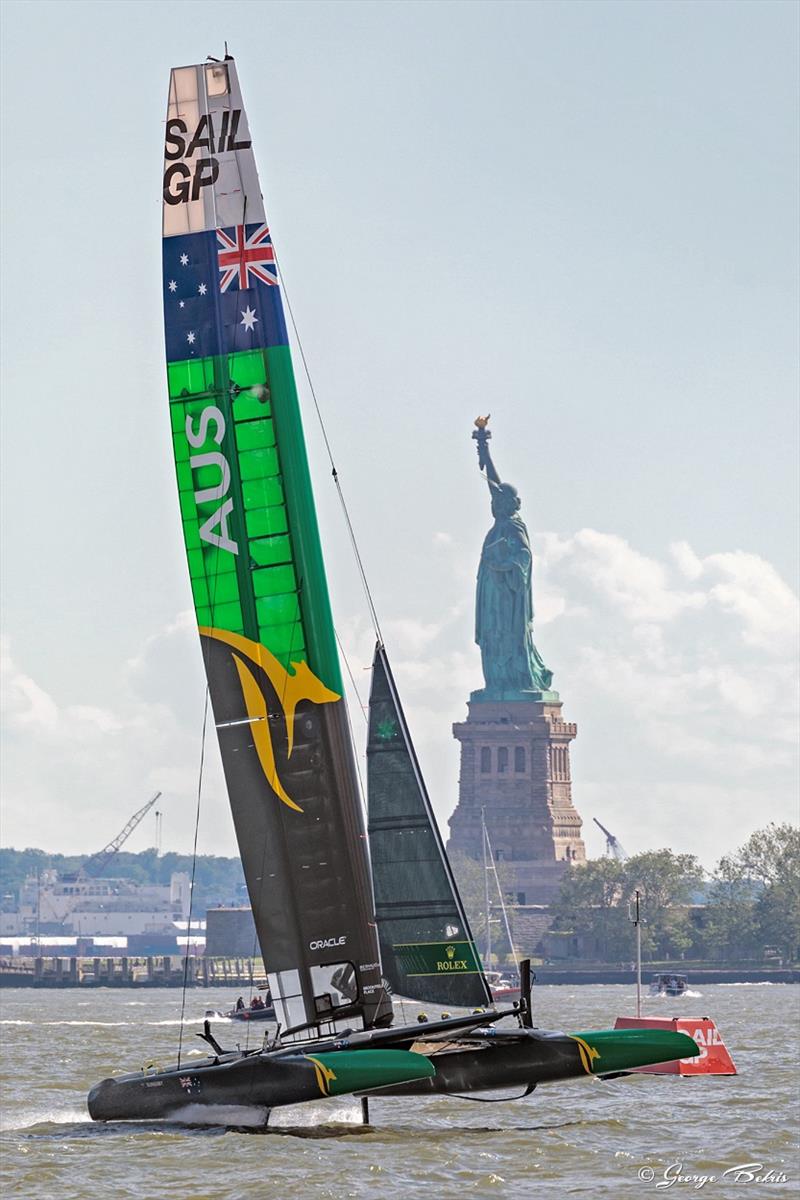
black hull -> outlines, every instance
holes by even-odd
[[[223,1014],[226,1018],[242,1022],[255,1021],[275,1020],[275,1011],[274,1007],[270,1006],[268,1008],[252,1010],[253,1009],[233,1010]]]
[[[524,1029],[473,1028],[460,1039],[420,1026],[356,1036],[349,1040],[311,1042],[295,1049],[219,1056],[182,1070],[125,1076],[100,1082],[89,1094],[89,1113],[94,1120],[147,1120],[176,1118],[188,1105],[277,1107],[333,1094],[382,1095],[454,1095],[514,1087],[531,1089],[539,1084],[592,1075],[616,1074],[640,1066],[687,1057],[697,1046],[685,1034],[649,1029],[599,1031],[572,1035]],[[424,1063],[428,1071],[386,1075],[387,1063],[404,1055],[410,1060]],[[314,1063],[330,1068],[329,1077],[337,1081],[333,1092],[322,1089]],[[438,1025],[457,1025],[458,1019]]]
[[[218,1065],[212,1060],[181,1071],[176,1070],[149,1075],[134,1075],[101,1082],[89,1095],[89,1113],[94,1120],[143,1120],[176,1119],[190,1105],[272,1108],[305,1100],[321,1099],[318,1088],[308,1086],[291,1059],[275,1060],[257,1053]],[[544,1049],[538,1044],[528,1043],[467,1049],[432,1056],[437,1073],[433,1078],[380,1089],[366,1089],[360,1094],[399,1095],[471,1092],[518,1085],[526,1086],[584,1075],[575,1044],[565,1037],[562,1043],[548,1043]]]

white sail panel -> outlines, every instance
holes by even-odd
[[[176,68],[171,71],[165,139],[163,187],[163,236],[168,237],[266,221],[246,115],[233,60]]]

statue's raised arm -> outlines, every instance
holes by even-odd
[[[521,503],[515,486],[501,481],[488,450],[488,416],[476,418],[473,436],[477,443],[479,466],[485,472],[490,491],[494,523],[484,541],[478,575],[476,606],[476,643],[480,646],[485,686],[483,695],[486,699],[505,698],[524,698],[534,692],[548,692],[553,675],[543,662],[533,641],[532,556],[527,530],[518,511]]]
[[[492,435],[488,427],[490,413],[483,417],[477,417],[474,423],[476,427],[472,435],[477,444],[479,468],[486,471],[487,480],[490,485],[490,491],[492,484],[499,485],[501,481],[493,462],[488,446],[488,442]]]

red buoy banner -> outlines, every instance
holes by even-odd
[[[733,1075],[738,1074],[735,1065],[713,1020],[708,1017],[659,1018],[655,1017],[618,1017],[615,1022],[615,1029],[638,1028],[666,1029],[688,1034],[698,1045],[698,1055],[694,1057],[634,1069],[644,1073],[673,1074],[683,1076],[708,1075]]]

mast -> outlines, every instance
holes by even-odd
[[[505,901],[500,882],[495,859],[485,819],[485,808],[482,808],[483,854],[484,858],[485,900],[487,919],[487,963],[491,952],[490,912],[491,908],[489,894],[489,871],[493,873],[506,934],[514,962],[517,968],[519,963],[519,957],[515,947]]]
[[[382,984],[364,825],[287,332],[276,259],[233,59],[172,70],[165,138],[163,226],[164,307],[171,422],[183,530],[203,656],[231,807],[257,932],[279,1019],[288,1028],[385,1023],[392,1015]]]
[[[483,855],[485,898],[486,928],[486,947],[485,958],[487,969],[491,969],[491,912],[489,878],[488,852],[488,833],[485,820],[485,810],[483,806],[481,810],[483,839]]]
[[[640,890],[636,889],[629,908],[629,916],[635,928],[636,934],[636,1012],[637,1018],[641,1017],[641,941]]]

